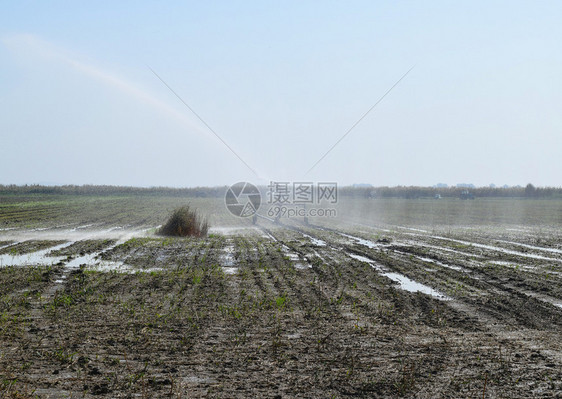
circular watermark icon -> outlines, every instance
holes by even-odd
[[[228,210],[234,215],[240,217],[247,217],[255,215],[261,206],[261,194],[256,186],[247,182],[238,182],[229,187],[225,195],[225,204]]]

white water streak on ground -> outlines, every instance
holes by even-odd
[[[560,249],[554,248],[540,247],[527,244],[509,241],[499,240],[495,240],[495,241],[513,245],[519,246],[530,249],[547,252],[559,254],[562,254],[562,250]]]
[[[375,242],[358,237],[344,233],[337,233],[343,236],[351,239],[355,241],[359,244],[365,246],[372,249],[384,247],[386,244],[375,243]]]
[[[238,267],[235,266],[235,259],[234,255],[235,249],[233,244],[229,243],[223,250],[223,254],[221,254],[220,259],[221,268],[225,274],[234,274],[238,271]]]
[[[347,253],[347,255],[353,258],[369,264],[375,269],[379,271],[382,275],[398,283],[401,289],[411,292],[420,292],[442,300],[450,300],[450,298],[428,286],[415,281],[402,274],[396,272],[392,272],[385,269],[380,265],[376,264],[375,261],[363,256],[351,253]]]
[[[102,230],[76,229],[51,229],[38,231],[36,230],[12,230],[8,232],[4,232],[0,233],[0,240],[22,241],[35,240],[67,240],[72,241],[95,240],[111,239],[126,240],[135,237],[144,237],[149,235],[149,231],[154,229],[154,227],[145,227],[136,229],[132,229],[127,226],[117,226]]]
[[[562,259],[549,257],[512,250],[496,246],[486,244],[482,244],[470,241],[462,240],[436,235],[431,235],[412,233],[404,233],[401,234],[419,237],[426,237],[444,241],[448,241],[464,245],[503,253],[532,259],[558,262],[562,263]],[[523,244],[515,242],[496,240],[498,242],[502,242],[514,245],[518,245],[532,249],[546,251],[553,253],[558,253],[562,254],[562,250],[550,248],[532,246],[527,244]],[[417,242],[412,242],[412,245],[438,248],[441,250],[450,250],[446,248],[431,246],[428,244]],[[460,254],[468,255],[468,254],[459,251]],[[469,255],[474,256],[475,255],[471,254]]]
[[[132,272],[134,268],[119,261],[104,261],[98,258],[102,253],[108,251],[134,237],[145,237],[154,227],[143,228],[134,230],[129,229],[125,226],[117,226],[102,230],[88,230],[82,225],[83,229],[76,228],[68,230],[54,230],[56,229],[21,231],[14,230],[0,236],[3,239],[19,241],[36,240],[69,240],[68,242],[42,250],[20,255],[5,254],[0,256],[0,266],[50,265],[56,264],[68,258],[65,256],[48,256],[49,253],[69,246],[78,241],[87,240],[117,239],[115,244],[101,251],[75,258],[65,264],[63,273],[66,273],[83,265],[101,271],[114,271]],[[153,271],[147,269],[141,271]]]
[[[432,238],[436,239],[449,241],[465,245],[489,250],[522,257],[540,260],[544,260],[558,262],[562,262],[562,259],[546,257],[540,255],[530,254],[522,252],[485,244],[481,244],[468,241],[455,239],[439,236],[429,236]]]
[[[27,265],[31,266],[44,265],[53,265],[67,258],[64,256],[56,256],[52,257],[47,255],[52,251],[59,250],[74,244],[74,241],[68,242],[37,251],[19,255],[9,254],[0,255],[0,267],[11,266],[23,266]]]
[[[326,246],[326,242],[323,241],[323,240],[315,238],[305,233],[303,233],[301,232],[302,235],[310,240],[313,245],[318,246],[322,246],[320,247]]]

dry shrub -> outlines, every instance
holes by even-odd
[[[209,227],[207,219],[199,216],[196,210],[191,209],[189,205],[185,205],[175,209],[165,224],[159,229],[158,234],[166,236],[179,236],[183,237],[187,236],[202,237],[207,235]]]

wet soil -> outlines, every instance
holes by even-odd
[[[562,299],[559,255],[554,252],[527,248],[532,253],[548,258],[519,257],[501,250],[523,251],[524,245],[537,245],[528,235],[515,232],[500,238],[517,244],[491,242],[493,232],[428,232],[354,225],[331,229],[301,226],[267,227],[240,234],[215,234],[205,239],[140,237],[123,241],[94,239],[78,241],[50,254],[65,257],[58,265],[0,267],[0,397],[82,397],[121,398],[260,397],[283,398],[297,397],[528,398],[562,397],[562,308],[554,303]],[[403,289],[383,271],[399,274],[446,295],[446,299]],[[102,261],[127,264],[127,270],[98,269],[92,261],[68,268],[73,260],[89,254]],[[45,249],[59,242],[17,243],[21,248]],[[548,248],[547,242],[558,242],[555,231],[539,243]]]

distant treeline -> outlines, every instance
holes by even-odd
[[[537,187],[529,184],[525,187],[511,187],[507,188],[481,187],[474,188],[456,187],[429,187],[407,186],[385,187],[354,187],[350,186],[338,187],[338,195],[345,197],[370,198],[406,198],[410,199],[423,198],[434,198],[438,196],[445,198],[458,198],[467,192],[476,198],[488,197],[507,198],[562,198],[562,187]],[[228,186],[181,188],[157,187],[143,188],[139,187],[117,186],[77,185],[49,186],[37,185],[0,185],[0,194],[9,195],[43,194],[58,195],[113,195],[117,196],[142,195],[215,198],[224,197]],[[267,192],[267,187],[259,187],[263,194]]]
[[[530,183],[526,187],[511,187],[507,188],[493,187],[478,187],[474,188],[458,187],[426,187],[408,186],[386,187],[341,187],[338,191],[340,196],[360,197],[371,198],[407,198],[411,199],[420,198],[435,198],[435,196],[460,198],[463,193],[469,193],[476,198],[480,197],[493,198],[491,197],[504,198],[562,198],[562,187],[536,187]]]
[[[139,187],[95,185],[70,185],[54,186],[32,185],[0,185],[0,194],[11,194],[15,195],[36,194],[67,195],[114,195],[116,196],[143,195],[189,197],[223,197],[228,187],[204,187],[182,188],[156,187],[145,188]]]

